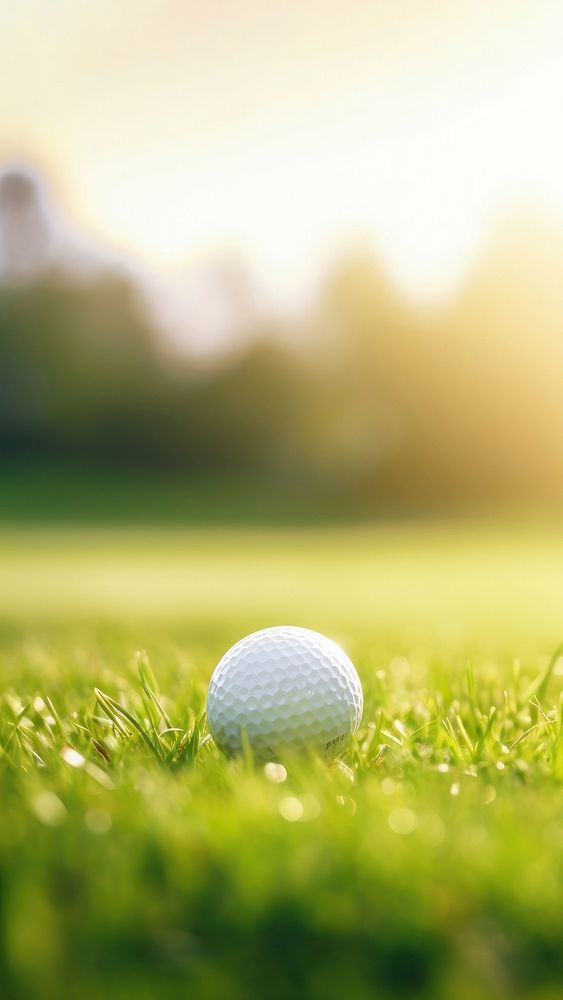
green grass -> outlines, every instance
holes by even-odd
[[[158,530],[2,528],[0,532],[0,992],[3,997],[197,997],[203,1000],[421,996],[434,1000],[517,997],[546,1000],[560,996],[563,973],[563,659],[558,653],[563,634],[563,535],[558,527],[453,525],[381,528]],[[344,643],[359,668],[365,690],[365,713],[357,739],[340,762],[330,765],[312,754],[266,767],[247,758],[227,762],[207,738],[203,712],[209,672],[227,646],[251,629],[284,621],[318,628]]]

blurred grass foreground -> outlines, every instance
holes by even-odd
[[[383,998],[556,1000],[563,975],[560,916],[563,905],[563,757],[561,625],[563,542],[560,531],[513,526],[403,525],[391,527],[150,529],[9,527],[0,534],[0,979],[5,997],[170,998],[192,993],[206,1000],[303,997]],[[365,712],[356,744],[332,768],[315,756],[256,765],[249,759],[227,762],[208,739],[202,714],[210,672],[225,649],[247,631],[281,621],[303,622],[338,638],[356,662],[365,691]]]

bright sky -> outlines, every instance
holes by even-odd
[[[563,4],[556,0],[250,0],[23,0],[4,4],[0,19],[0,158],[30,160],[49,171],[66,207],[90,232],[163,272],[177,271],[200,254],[224,248],[241,250],[268,283],[289,295],[352,233],[372,235],[397,280],[413,295],[430,296],[449,291],[462,276],[489,220],[518,200],[537,200],[550,214],[563,217]]]

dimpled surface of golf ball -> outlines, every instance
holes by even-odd
[[[207,699],[207,713],[210,730],[216,743],[229,755],[242,749],[244,732],[253,750],[260,756],[272,754],[277,750],[314,747],[336,756],[359,725],[363,706],[362,686],[355,667],[345,652],[334,641],[319,633],[302,627],[278,626],[258,631],[242,639],[226,652],[212,674]]]

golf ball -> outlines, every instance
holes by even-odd
[[[277,626],[258,631],[242,639],[226,652],[212,674],[207,699],[207,717],[214,741],[228,754],[240,751],[244,732],[251,747],[261,757],[274,754],[276,750],[316,747],[336,756],[359,725],[363,706],[362,686],[355,667],[344,651],[331,639],[310,629],[291,626]]]

